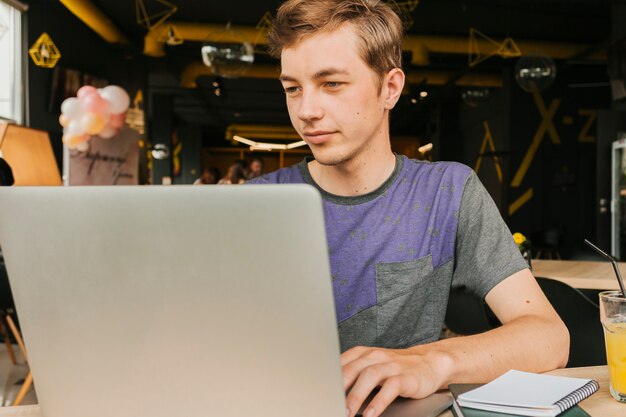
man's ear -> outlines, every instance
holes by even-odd
[[[385,109],[391,110],[395,105],[399,99],[403,90],[405,81],[405,74],[400,68],[394,68],[387,73],[383,80],[382,92],[383,96]]]

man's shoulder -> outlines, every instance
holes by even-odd
[[[279,170],[271,172],[260,177],[248,181],[249,184],[279,184],[302,183],[304,182],[300,169],[300,163],[292,166],[279,169]]]
[[[413,159],[405,157],[404,165],[408,175],[413,175],[430,181],[452,180],[455,182],[464,182],[472,175],[473,171],[469,166],[458,162],[450,161],[441,161],[435,162]]]

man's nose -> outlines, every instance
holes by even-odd
[[[298,111],[298,117],[302,120],[311,120],[320,119],[323,114],[322,108],[318,94],[314,91],[302,92],[302,94]]]

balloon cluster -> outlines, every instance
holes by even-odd
[[[71,149],[84,150],[91,136],[95,135],[107,139],[113,137],[125,123],[125,113],[130,103],[130,98],[124,89],[115,85],[111,85],[98,90],[92,86],[83,86],[77,92],[77,96],[64,100],[61,106],[61,114],[59,121],[63,128],[63,143]]]

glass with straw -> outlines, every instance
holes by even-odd
[[[617,261],[614,257],[606,253],[587,240],[584,242],[601,255],[610,261],[613,267],[620,290],[604,291],[599,294],[600,304],[600,314],[601,322],[603,326],[606,346],[607,359],[610,381],[610,390],[612,397],[621,402],[626,402],[626,293]]]

